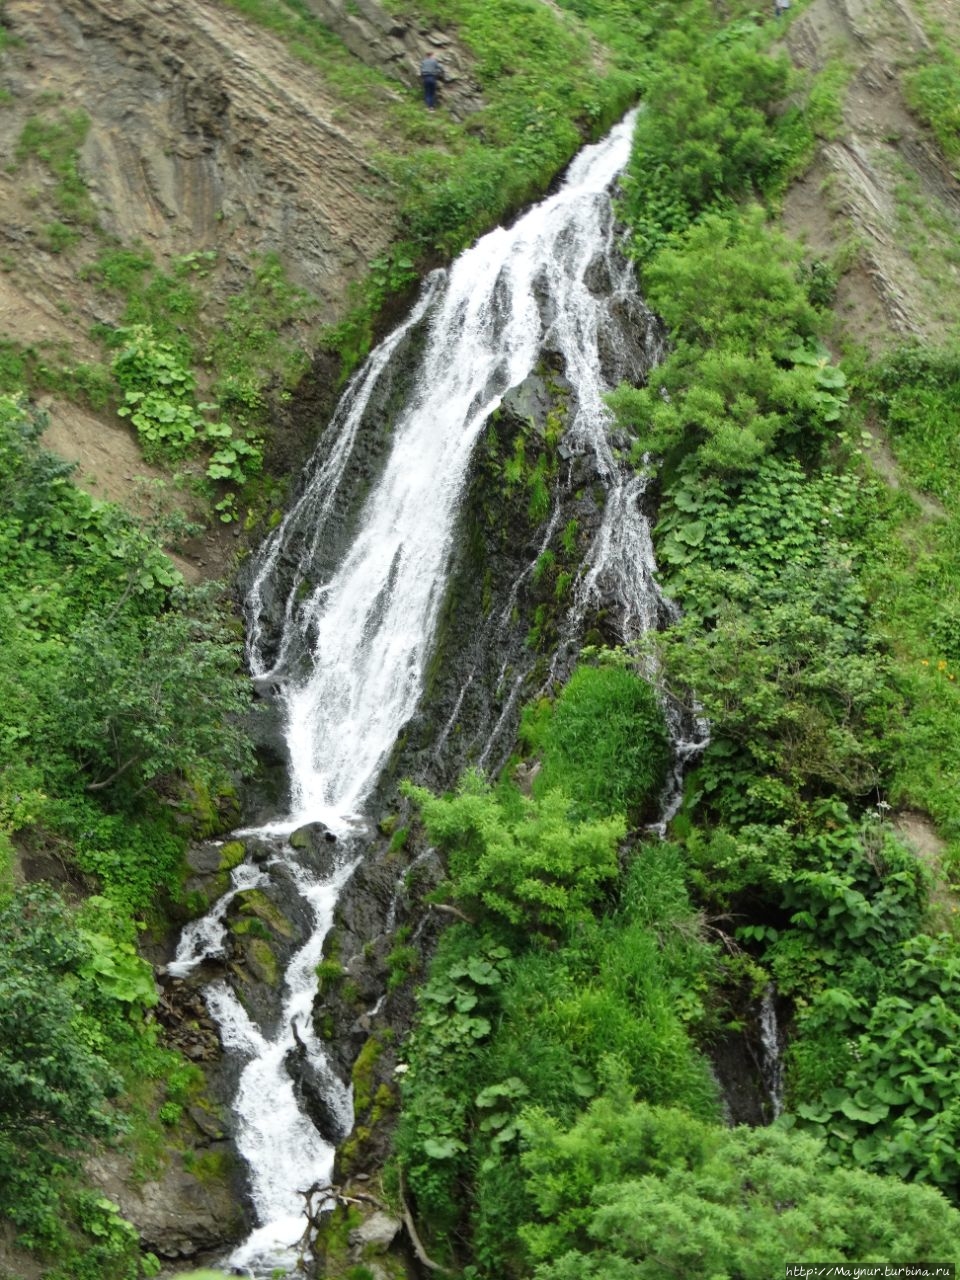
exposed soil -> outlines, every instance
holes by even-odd
[[[929,900],[930,930],[934,932],[952,928],[960,905],[960,899],[944,871],[942,856],[947,846],[937,833],[931,821],[925,814],[914,811],[906,810],[894,814],[892,820],[894,831],[925,868],[930,880]]]
[[[846,267],[838,288],[837,307],[843,335],[876,350],[912,336],[935,343],[943,340],[960,322],[960,267],[945,260],[943,251],[960,240],[960,184],[903,99],[901,80],[903,71],[921,63],[930,46],[910,0],[815,0],[793,21],[785,41],[796,65],[818,72],[831,60],[841,60],[851,72],[842,106],[843,123],[835,139],[822,141],[816,163],[789,191],[782,207],[785,230],[808,245],[813,254]],[[957,24],[951,0],[923,0],[930,19]]]
[[[437,48],[445,65],[444,109],[460,119],[481,102],[466,55],[451,36],[422,23],[392,20],[374,0],[308,0],[312,9],[360,60],[381,70],[392,82],[360,95],[332,86],[276,37],[218,0],[150,0],[5,0],[3,21],[13,39],[0,60],[0,85],[10,96],[0,113],[0,335],[78,363],[104,359],[89,335],[92,324],[118,322],[120,303],[83,280],[83,270],[108,246],[143,244],[163,268],[177,255],[216,249],[218,258],[204,288],[220,304],[246,283],[255,256],[277,251],[291,279],[319,300],[314,324],[336,321],[344,312],[349,287],[396,235],[396,200],[376,158],[392,141],[384,122],[386,104],[416,91],[418,62],[426,48]],[[191,508],[180,493],[145,498],[144,484],[161,476],[143,460],[133,431],[111,412],[89,413],[50,395],[47,446],[78,465],[77,479],[92,492],[147,518],[156,506]],[[33,116],[54,123],[63,113],[81,111],[90,121],[79,164],[93,206],[95,226],[75,226],[81,237],[61,252],[52,252],[48,227],[60,220],[54,174],[36,158],[17,161],[17,147],[24,125]],[[217,529],[186,550],[193,576],[220,576],[233,566],[234,537]],[[309,350],[311,333],[303,328],[299,340]]]

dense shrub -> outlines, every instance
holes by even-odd
[[[756,29],[744,24],[733,39],[713,39],[700,28],[672,33],[661,44],[659,66],[644,79],[643,109],[638,119],[634,151],[623,181],[622,213],[631,228],[634,253],[644,262],[677,232],[683,232],[704,212],[768,189],[781,181],[802,138],[796,111],[782,112],[781,104],[791,84],[791,68],[786,56],[774,58],[756,47]]]
[[[960,1242],[960,1216],[939,1193],[859,1171],[829,1168],[819,1142],[773,1129],[723,1129],[703,1124],[683,1112],[634,1105],[629,1093],[621,1090],[598,1099],[569,1130],[535,1112],[526,1116],[531,1148],[522,1158],[539,1219],[522,1229],[539,1280],[609,1280],[665,1280],[677,1276],[737,1276],[747,1280],[763,1280],[781,1270],[786,1260],[815,1255],[822,1262],[915,1257],[953,1257]]]
[[[636,817],[657,797],[664,782],[669,752],[663,717],[653,687],[627,668],[609,663],[597,666],[580,665],[554,702],[544,700],[525,712],[520,732],[521,741],[540,756],[541,768],[533,786],[537,797],[558,788],[573,800],[575,815],[597,817],[619,813]]]
[[[418,803],[429,837],[447,853],[452,896],[470,912],[485,911],[525,930],[558,928],[582,915],[602,894],[617,873],[617,844],[626,831],[622,818],[596,819],[573,824],[568,820],[569,800],[557,789],[532,802],[521,797],[508,811],[478,776],[467,773],[455,797],[439,798],[420,788],[407,788],[407,793]]]

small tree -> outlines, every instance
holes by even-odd
[[[767,1280],[789,1261],[814,1256],[825,1262],[955,1257],[960,1246],[960,1214],[935,1190],[829,1164],[820,1142],[778,1129],[719,1129],[678,1110],[635,1104],[622,1086],[596,1101],[568,1131],[538,1112],[527,1116],[530,1149],[522,1158],[539,1221],[520,1230],[536,1266],[535,1280],[674,1280],[678,1276]]]
[[[469,912],[488,911],[518,926],[561,928],[588,910],[618,874],[617,847],[626,830],[620,817],[574,824],[569,821],[570,798],[555,790],[536,800],[519,797],[517,807],[509,813],[477,774],[467,774],[454,797],[436,797],[423,788],[407,787],[407,792],[419,806],[430,837],[448,851],[451,895]]]
[[[62,902],[50,890],[30,887],[0,900],[0,1080],[0,1190],[14,1178],[23,1152],[52,1154],[78,1147],[91,1136],[102,1137],[116,1130],[116,1121],[109,1116],[107,1098],[119,1085],[104,1061],[89,1046],[84,1034],[84,1017],[75,996],[88,955],[82,935],[73,927]]]
[[[168,775],[189,774],[210,782],[252,765],[251,747],[239,719],[251,705],[249,683],[242,675],[240,647],[212,591],[179,590],[174,596],[174,608],[158,616],[141,619],[88,617],[73,642],[63,682],[54,695],[63,743],[89,776],[88,789],[98,790],[121,783],[142,787]]]

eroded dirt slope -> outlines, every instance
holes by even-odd
[[[385,106],[416,91],[418,61],[427,45],[439,48],[450,76],[444,103],[456,115],[464,115],[480,102],[466,56],[451,37],[420,22],[396,22],[373,0],[309,0],[314,12],[349,49],[340,55],[376,69],[363,91],[333,86],[276,37],[218,0],[6,0],[1,16],[11,40],[0,58],[0,86],[7,94],[0,110],[0,337],[67,353],[71,360],[94,361],[103,355],[88,337],[91,324],[118,320],[119,302],[83,282],[83,268],[112,244],[145,244],[162,267],[177,255],[216,249],[216,264],[204,287],[222,300],[244,286],[256,255],[278,251],[291,279],[318,298],[318,323],[340,319],[349,287],[397,233],[394,189],[376,159],[392,143],[385,124]],[[51,397],[50,446],[80,465],[80,477],[93,491],[139,508],[136,479],[149,473],[129,428],[108,413],[92,416]],[[24,127],[31,117],[53,122],[80,111],[90,122],[78,163],[93,206],[93,226],[80,225],[80,241],[54,253],[48,228],[58,220],[57,179],[41,159],[16,155]]]
[[[895,340],[913,337],[937,343],[960,323],[960,267],[953,258],[960,239],[960,185],[931,138],[906,107],[902,86],[903,72],[931,57],[931,48],[916,9],[906,0],[815,0],[792,22],[786,42],[796,64],[819,72],[830,62],[841,62],[849,75],[836,139],[822,143],[816,163],[789,191],[784,208],[785,228],[827,259],[838,255],[850,265],[840,281],[837,308],[845,333],[875,350]],[[927,17],[948,27],[960,18],[953,0],[924,0]]]

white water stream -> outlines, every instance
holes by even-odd
[[[593,449],[602,477],[612,477],[617,469],[605,434],[610,415],[602,400],[599,346],[608,321],[610,297],[591,293],[584,278],[598,256],[611,262],[613,228],[608,189],[628,158],[633,119],[631,114],[599,145],[585,149],[572,165],[562,188],[507,229],[497,228],[458,258],[446,277],[436,272],[411,318],[376,351],[348,397],[335,445],[301,500],[322,526],[372,390],[403,335],[429,311],[429,335],[411,396],[393,424],[393,447],[383,475],[367,502],[354,543],[333,576],[305,596],[298,580],[288,595],[285,632],[278,659],[269,667],[261,650],[260,606],[264,582],[286,546],[287,525],[299,527],[301,512],[295,508],[273,536],[250,594],[252,670],[264,679],[283,675],[285,657],[306,647],[315,657],[309,676],[281,684],[291,763],[291,814],[276,832],[319,819],[336,831],[361,818],[364,803],[399,732],[416,709],[442,598],[458,500],[477,436],[507,390],[521,383],[535,367],[546,332],[565,359],[567,378],[577,390],[578,409],[568,437],[571,447]],[[628,288],[626,264],[621,264],[613,288]]]
[[[605,515],[577,589],[572,616],[580,616],[600,599],[618,601],[625,638],[656,624],[658,601],[649,531],[637,505],[643,482],[621,469],[610,446],[602,351],[616,341],[610,303],[635,294],[631,271],[615,250],[610,188],[629,155],[633,115],[574,161],[561,188],[507,229],[496,229],[457,259],[448,273],[434,272],[411,316],[372,355],[348,389],[324,440],[324,451],[302,497],[264,547],[248,600],[249,657],[254,675],[275,685],[282,706],[291,765],[290,813],[264,830],[278,837],[307,822],[321,821],[346,841],[364,820],[364,807],[401,730],[417,708],[443,595],[459,500],[476,439],[506,391],[524,381],[535,367],[545,344],[561,354],[577,407],[564,442],[573,452],[590,452],[607,493]],[[295,1045],[292,1021],[314,1064],[323,1069],[323,1048],[312,1037],[310,1011],[316,985],[314,972],[340,887],[353,868],[345,863],[331,880],[315,882],[291,852],[290,869],[313,913],[315,931],[286,973],[286,1005],[272,1037],[254,1024],[225,983],[208,988],[207,999],[227,1045],[247,1060],[235,1102],[237,1147],[248,1162],[259,1229],[230,1259],[256,1277],[294,1268],[302,1228],[303,1190],[330,1175],[333,1152],[298,1106],[284,1062]],[[429,329],[411,394],[393,423],[390,454],[361,514],[355,539],[331,576],[309,589],[309,562],[331,524],[333,504],[371,395],[404,335],[423,322]],[[183,974],[223,945],[223,903],[185,933],[174,971]],[[300,563],[283,608],[284,630],[275,657],[268,660],[262,611],[280,564]],[[259,872],[242,868],[233,892],[256,882]],[[589,283],[600,262],[606,286],[595,290]],[[349,1109],[348,1096],[332,1099],[333,1108]]]
[[[771,1118],[775,1120],[783,1113],[783,1066],[781,1036],[776,1010],[776,990],[773,983],[767,983],[761,999],[759,1025],[762,1055],[761,1063],[763,1080],[769,1097]]]

